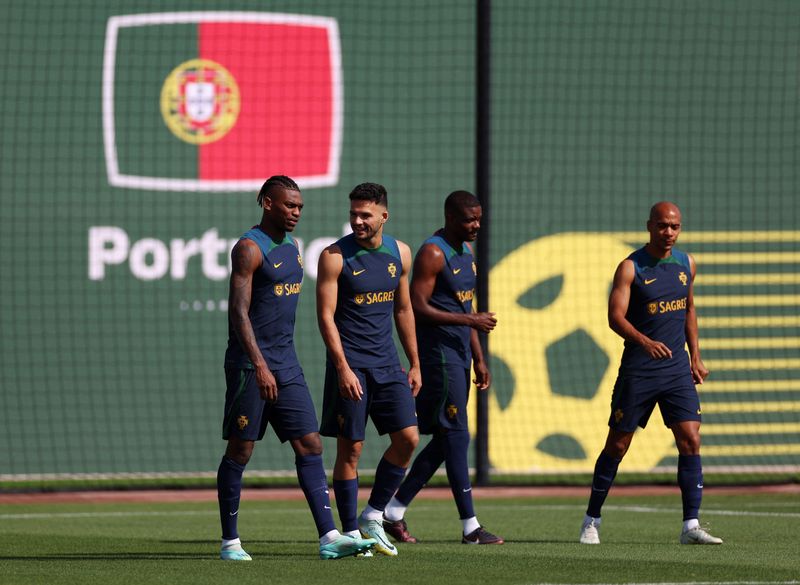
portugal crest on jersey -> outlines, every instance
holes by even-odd
[[[191,144],[206,144],[219,140],[233,128],[239,115],[240,107],[240,91],[235,79],[227,69],[214,61],[206,59],[191,59],[180,64],[168,75],[162,87],[161,96],[161,112],[165,123],[172,133],[180,139]]]

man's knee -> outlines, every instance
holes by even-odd
[[[254,441],[247,441],[236,439],[230,439],[228,442],[225,455],[240,465],[247,465],[251,457],[254,447]]]
[[[359,461],[363,445],[363,441],[353,441],[342,439],[337,442],[337,460],[343,464],[355,466]]]
[[[390,449],[396,453],[400,457],[404,459],[410,459],[419,443],[419,435],[417,427],[408,427],[391,435],[391,445]]]
[[[700,427],[699,422],[693,421],[686,421],[688,422],[679,423],[671,427],[675,438],[675,444],[680,455],[698,455],[700,452],[701,439],[700,438]]]
[[[292,446],[296,454],[300,456],[321,455],[323,451],[322,442],[319,433],[313,432],[315,433],[310,433],[298,439],[291,441]]]
[[[632,441],[633,433],[624,433],[612,430],[610,431],[603,451],[610,457],[617,460],[622,460],[626,454]]]
[[[700,452],[700,447],[701,443],[699,433],[688,435],[684,435],[679,438],[676,437],[676,444],[679,454],[684,455],[698,455]]]

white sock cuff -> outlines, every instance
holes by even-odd
[[[333,542],[341,536],[338,530],[334,529],[321,536],[319,539],[320,544],[323,545],[329,544]]]
[[[378,510],[368,505],[367,505],[361,514],[361,517],[366,520],[381,520],[383,517],[383,510]]]
[[[396,498],[392,497],[392,498],[385,508],[383,515],[388,521],[395,522],[402,520],[407,509],[407,506],[398,501]]]
[[[473,517],[465,519],[461,519],[463,531],[463,534],[467,535],[473,532],[481,526],[474,515]]]

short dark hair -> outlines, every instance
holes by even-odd
[[[257,199],[258,205],[263,207],[263,201],[269,194],[273,187],[280,187],[294,191],[300,191],[300,190],[296,182],[288,176],[280,175],[275,175],[266,180],[260,190]]]
[[[444,210],[446,214],[453,214],[461,210],[481,206],[479,199],[473,194],[467,191],[462,190],[458,190],[451,193],[446,199],[444,205]]]
[[[351,201],[355,200],[360,201],[370,201],[388,208],[388,195],[385,187],[379,184],[366,182],[358,185],[350,192],[349,197]]]

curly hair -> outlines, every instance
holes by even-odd
[[[357,185],[349,195],[349,200],[364,201],[370,201],[388,208],[388,197],[386,189],[383,185],[368,182]]]
[[[273,187],[280,187],[294,191],[301,191],[294,180],[287,176],[281,175],[275,175],[266,180],[259,192],[257,198],[257,202],[259,206],[263,207],[263,201],[269,194]]]

